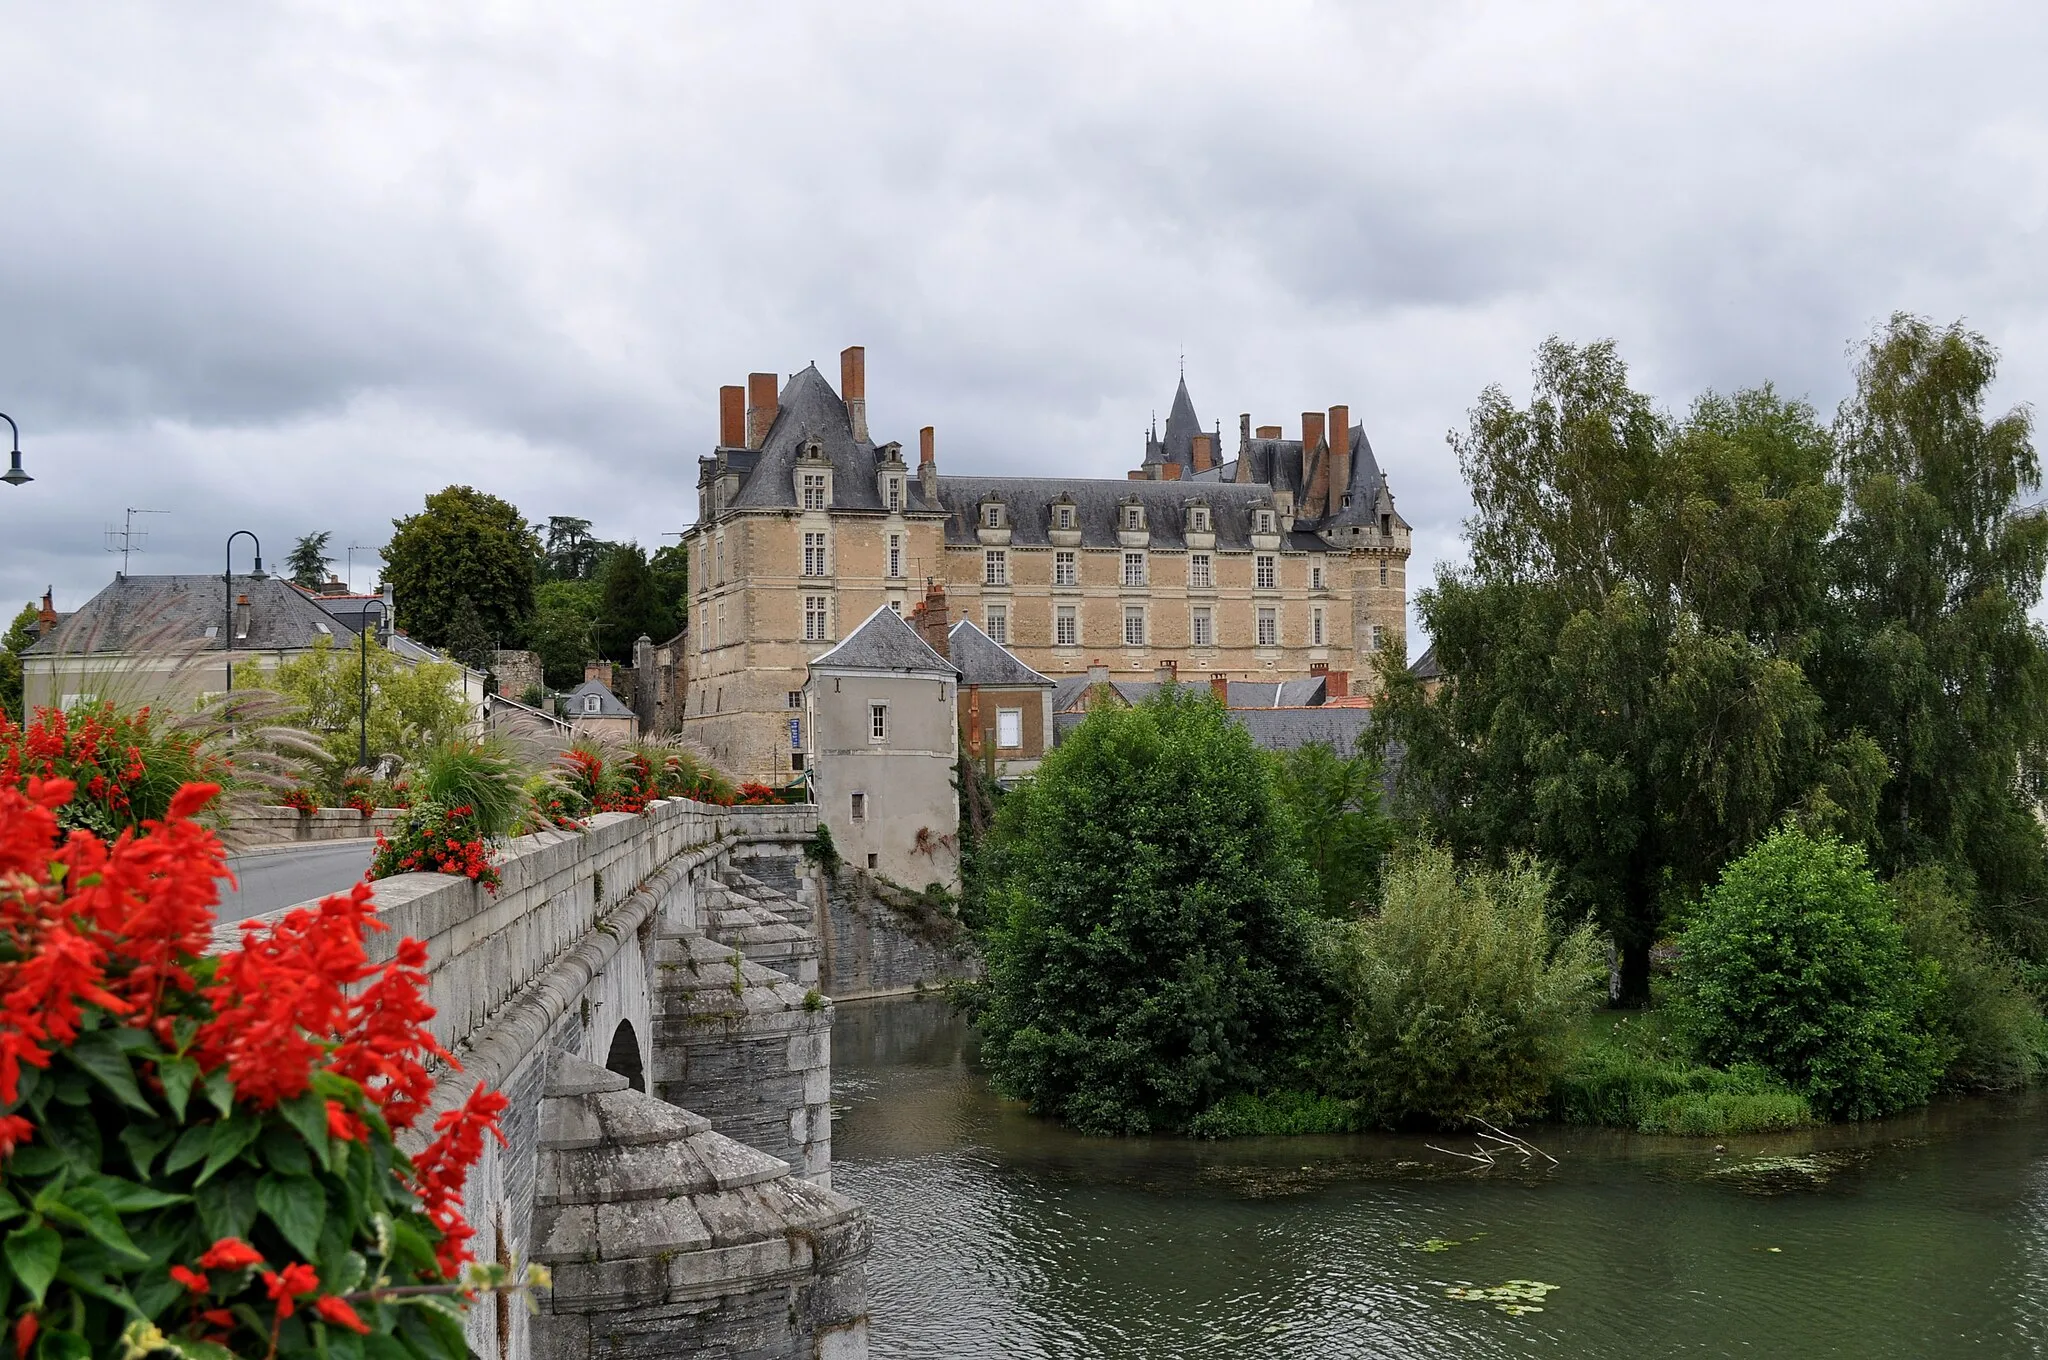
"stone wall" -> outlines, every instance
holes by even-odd
[[[357,808],[324,808],[309,815],[285,806],[261,806],[236,811],[223,832],[223,839],[234,851],[269,845],[372,837],[390,830],[404,809],[381,808],[366,817]]]

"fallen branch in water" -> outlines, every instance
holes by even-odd
[[[1474,1151],[1467,1153],[1431,1144],[1424,1145],[1430,1150],[1472,1162],[1490,1169],[1498,1164],[1498,1156],[1509,1153],[1518,1154],[1524,1167],[1531,1165],[1540,1158],[1554,1167],[1559,1164],[1556,1159],[1521,1137],[1506,1132],[1484,1120],[1475,1120],[1481,1131],[1476,1136]]]

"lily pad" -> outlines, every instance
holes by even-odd
[[[1558,1285],[1533,1280],[1515,1279],[1493,1287],[1453,1286],[1446,1289],[1447,1297],[1468,1301],[1491,1302],[1499,1310],[1514,1316],[1544,1311],[1542,1305],[1548,1294],[1558,1289]]]

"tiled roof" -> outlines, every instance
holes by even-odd
[[[1228,706],[1233,710],[1320,705],[1324,703],[1325,681],[1320,675],[1309,678],[1275,682],[1234,680],[1228,682]],[[1054,712],[1082,711],[1092,683],[1087,675],[1064,676],[1056,685],[1054,692]],[[1157,680],[1136,681],[1119,679],[1113,676],[1106,682],[1120,700],[1133,705],[1146,701],[1161,687]],[[1206,687],[1207,680],[1191,675],[1178,684]]]
[[[813,669],[896,671],[913,674],[957,675],[957,670],[951,663],[937,654],[910,624],[885,605],[869,616],[855,631],[829,651],[809,662]]]
[[[729,465],[743,473],[744,480],[732,503],[737,508],[796,508],[795,472],[804,443],[815,440],[832,469],[832,509],[883,510],[878,480],[878,451],[872,441],[855,438],[844,402],[813,364],[791,377],[780,395],[777,415],[758,451],[726,450]],[[924,509],[913,469],[905,480],[911,510]]]
[[[1359,737],[1371,726],[1371,710],[1366,708],[1319,706],[1304,708],[1258,709],[1232,709],[1229,716],[1249,731],[1255,744],[1266,750],[1289,750],[1320,741],[1344,756],[1355,752]],[[1055,743],[1071,734],[1087,717],[1084,711],[1064,711],[1054,714]]]
[[[960,673],[962,684],[990,687],[1053,687],[1054,681],[1026,665],[1004,646],[996,642],[971,621],[963,619],[949,630],[947,639],[950,659]]]
[[[33,655],[109,654],[161,649],[219,650],[227,618],[222,576],[216,575],[121,575],[28,650]],[[354,635],[289,582],[271,576],[262,580],[239,574],[232,579],[235,595],[248,595],[251,605],[248,637],[236,639],[237,650],[291,651],[309,648],[322,636],[344,640]]]
[[[600,680],[587,680],[568,692],[563,702],[563,711],[571,719],[593,717],[636,717],[631,708],[626,705]],[[586,710],[586,697],[596,694],[601,700],[599,709],[594,715]]]
[[[948,545],[976,545],[982,505],[991,499],[1004,504],[1013,546],[1048,547],[1055,503],[1063,499],[1072,501],[1083,546],[1111,547],[1118,546],[1122,508],[1133,499],[1143,507],[1153,549],[1185,549],[1184,511],[1198,501],[1210,506],[1218,550],[1249,551],[1253,509],[1271,507],[1270,489],[1261,485],[1171,481],[940,476],[939,497],[946,514],[945,537]],[[1325,553],[1329,547],[1310,532],[1299,530],[1282,538],[1283,549]]]
[[[1426,681],[1440,679],[1440,668],[1433,643],[1409,668],[1410,674],[1417,679]]]

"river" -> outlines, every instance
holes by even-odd
[[[874,1359],[996,1357],[1330,1360],[1341,1357],[1976,1357],[2048,1355],[2048,1098],[1956,1101],[1886,1124],[1710,1142],[1541,1126],[1524,1130],[1559,1166],[1477,1168],[1424,1147],[1470,1148],[1470,1139],[1376,1136],[1225,1141],[1084,1139],[994,1099],[973,1061],[972,1033],[942,1002],[906,998],[839,1005],[834,1026],[834,1187],[866,1203],[875,1227],[869,1277]],[[1453,1289],[1494,1290],[1518,1280],[1511,1296],[1454,1297]]]

